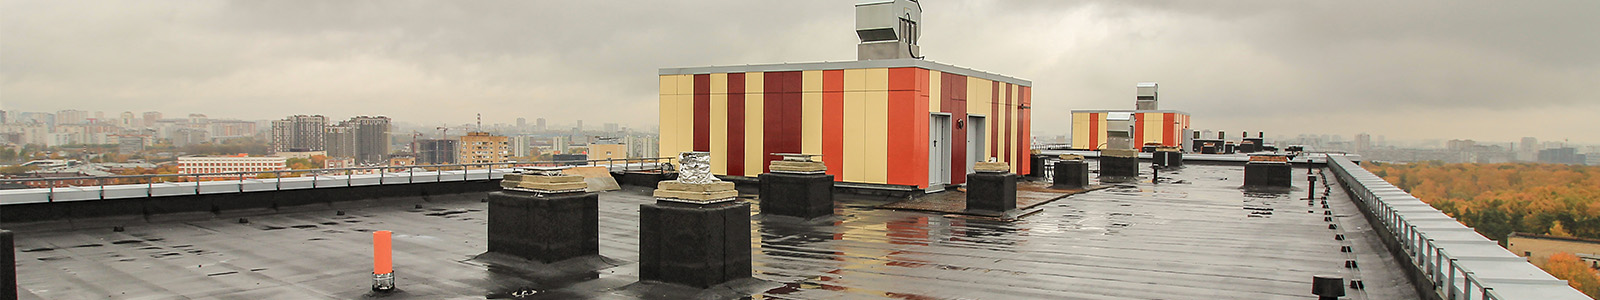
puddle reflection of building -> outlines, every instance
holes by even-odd
[[[844,232],[829,232],[839,228],[842,222],[837,221],[828,227],[798,226],[794,224],[784,224],[763,222],[761,229],[762,236],[761,243],[761,250],[768,255],[809,259],[842,260],[838,257],[844,253],[828,247],[828,241],[842,240],[845,234]]]
[[[981,244],[1013,246],[1018,244],[1018,240],[1014,237],[1019,231],[1012,222],[976,219],[950,219],[950,241],[977,243]],[[990,250],[1011,250],[1008,248],[990,248]]]
[[[761,221],[761,253],[770,256],[787,258],[805,266],[804,268],[828,274],[839,274],[846,263],[846,254],[835,247],[833,242],[843,240],[846,235],[843,221],[835,221],[826,225],[808,225],[783,222],[773,222]],[[767,291],[767,294],[781,295],[795,292],[802,289],[846,290],[846,287],[825,283],[838,281],[839,275],[822,275],[796,282],[789,283],[784,286]],[[787,276],[784,274],[768,274],[772,275]]]
[[[910,217],[886,221],[885,225],[886,229],[885,233],[889,243],[895,245],[928,246],[930,241],[929,218],[924,216]],[[898,250],[889,253],[884,257],[890,261],[885,264],[889,266],[915,268],[925,266],[927,261],[909,258],[920,253],[913,251],[907,251],[905,247],[897,247]]]

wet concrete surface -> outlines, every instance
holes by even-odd
[[[674,299],[686,298],[833,299],[1309,299],[1312,275],[1337,274],[1366,281],[1366,290],[1350,290],[1348,299],[1414,299],[1418,297],[1336,184],[1328,200],[1340,230],[1330,230],[1320,207],[1306,205],[1304,180],[1296,180],[1294,190],[1265,193],[1242,191],[1243,167],[1192,165],[1175,171],[1161,171],[1158,183],[1150,183],[1147,165],[1140,181],[1075,195],[1037,206],[1038,212],[1008,223],[946,214],[872,208],[901,199],[840,194],[834,216],[815,219],[758,216],[751,220],[754,279],[704,290],[638,281],[638,205],[653,202],[645,188],[600,193],[600,256],[546,265],[521,263],[480,256],[486,249],[486,194],[342,209],[345,215],[326,210],[252,216],[243,225],[232,218],[127,225],[124,231],[25,226],[15,230],[19,279],[23,299],[354,299],[370,297],[371,230],[392,230],[398,292],[383,299]],[[1361,269],[1344,268],[1348,259],[1361,260]],[[1348,244],[1355,253],[1340,252]],[[1334,240],[1337,231],[1348,239]]]
[[[966,215],[994,219],[992,215],[986,215],[970,213],[967,209],[967,194],[963,187],[942,192],[930,194],[880,205],[876,208]],[[1024,215],[1037,212],[1037,207],[1072,195],[1105,188],[1108,186],[1091,186],[1086,189],[1052,189],[1050,183],[1041,181],[1018,181],[1016,199],[1017,215]]]

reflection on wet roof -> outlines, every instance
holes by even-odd
[[[1243,171],[1239,166],[1196,166],[1162,173],[1160,183],[1143,182],[1075,195],[1038,206],[1041,210],[1012,223],[953,215],[871,208],[896,199],[840,194],[835,217],[812,220],[757,216],[752,220],[755,277],[778,287],[751,291],[761,298],[790,299],[877,298],[944,299],[948,298],[1219,299],[1308,298],[1312,275],[1333,274],[1365,281],[1365,290],[1351,290],[1349,299],[1414,299],[1418,297],[1349,199],[1336,186],[1329,199],[1336,229],[1330,229],[1321,208],[1306,205],[1304,181],[1287,193],[1252,193],[1241,190]],[[698,296],[691,291],[626,289],[637,281],[638,205],[653,202],[646,189],[633,188],[600,194],[600,265],[614,266],[591,273],[530,274],[498,268],[476,256],[486,251],[484,194],[363,208],[292,213],[250,217],[246,225],[231,219],[157,223],[126,227],[126,231],[25,228],[17,235],[19,279],[25,297],[51,299],[113,296],[131,298],[154,296],[317,299],[362,297],[370,283],[370,230],[394,230],[395,269],[402,296],[428,299],[531,296],[557,298],[666,298]],[[1345,268],[1346,260],[1357,260],[1369,268]],[[1341,252],[1341,246],[1353,246],[1353,253]]]

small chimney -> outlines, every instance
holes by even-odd
[[[1317,296],[1322,300],[1335,300],[1345,295],[1344,280],[1342,277],[1330,275],[1316,275],[1313,279],[1312,294]]]

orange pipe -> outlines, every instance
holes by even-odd
[[[374,258],[374,274],[388,274],[393,271],[392,264],[392,254],[391,231],[384,230],[373,232]]]

